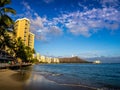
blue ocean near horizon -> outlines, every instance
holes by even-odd
[[[37,64],[39,65],[34,65],[33,70],[40,73],[40,74],[44,76],[48,79],[56,82],[60,84],[76,85],[80,85],[92,87],[99,88],[105,88],[117,90],[120,90],[120,64]]]

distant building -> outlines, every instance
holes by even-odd
[[[59,63],[59,59],[57,58],[48,57],[44,56],[40,56],[40,61],[38,62],[45,63],[50,63],[48,64],[53,63]]]
[[[55,63],[59,63],[59,59],[57,58],[53,58],[53,62]]]
[[[46,61],[47,63],[51,63],[51,58],[50,57],[46,57]]]
[[[46,61],[46,57],[45,56],[41,56],[40,59],[41,62],[45,63]]]
[[[56,63],[60,63],[59,58],[56,58]]]
[[[28,46],[28,39],[29,41],[28,37],[29,38],[30,24],[30,20],[26,18],[20,18],[22,19],[18,19],[15,21],[14,28],[16,34],[16,38],[21,37],[25,45]]]
[[[47,61],[48,63],[52,63],[52,58],[50,56]]]
[[[38,52],[36,55],[36,58],[39,62],[40,60],[40,54]]]

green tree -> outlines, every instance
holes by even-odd
[[[19,37],[18,39],[17,37],[17,41],[16,39],[14,44],[15,46],[14,50],[16,58],[20,58],[23,62],[29,62],[29,60],[31,60],[33,55],[35,52],[35,50],[30,48],[31,47],[25,46],[26,45],[22,42],[24,41]]]
[[[6,31],[6,28],[10,28],[11,26],[11,24],[12,26],[14,22],[8,15],[8,13],[15,14],[16,14],[16,11],[13,9],[9,7],[4,7],[12,2],[10,1],[12,0],[0,0],[0,26],[1,28],[5,28]]]
[[[11,36],[9,36],[9,34],[5,32],[4,34],[3,32],[3,35],[0,39],[0,49],[2,50],[13,49],[14,48],[14,44],[13,40]]]
[[[11,0],[0,0],[0,50],[4,50],[8,51],[7,50],[13,55],[15,55],[16,58],[19,58],[23,61],[27,61],[32,59],[33,52],[34,54],[35,52],[35,51],[29,47],[24,45],[23,40],[21,38],[15,39],[12,38],[8,33],[8,31],[12,29],[13,35],[14,33],[13,27],[14,23],[14,22],[8,15],[8,13],[15,14],[16,14],[16,11],[13,9],[9,7],[7,7],[5,6],[11,3]]]
[[[8,39],[11,39],[9,35],[8,34],[8,29],[9,31],[12,27],[14,23],[14,22],[8,15],[8,13],[15,14],[16,14],[16,11],[13,9],[9,7],[7,7],[5,6],[11,3],[11,0],[0,0],[0,47],[1,45],[0,49],[6,50],[5,49],[5,47],[9,47],[11,44],[10,45],[10,40]]]
[[[33,55],[35,52],[35,50],[30,48],[31,47],[26,46],[25,49],[26,54],[27,58],[27,60],[31,61],[33,59]]]
[[[21,38],[17,38],[15,41],[14,46],[15,44],[14,50],[16,59],[17,58],[21,58],[19,59],[25,60],[26,59],[25,55],[26,57],[25,52],[25,46]]]

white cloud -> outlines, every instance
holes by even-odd
[[[44,27],[42,18],[38,16],[34,19],[32,17],[30,21],[32,22],[30,23],[36,26],[34,27],[43,28]]]
[[[99,7],[98,9],[94,8],[90,10],[88,10],[81,12],[79,11],[66,14],[64,14],[60,17],[56,18],[54,18],[54,22],[60,23],[64,24],[67,29],[68,27],[68,31],[75,35],[81,35],[89,37],[90,36],[95,32],[98,32],[96,31],[101,30],[105,28],[111,30],[117,30],[120,26],[120,20],[119,15],[120,17],[120,11],[117,10],[117,9],[110,7],[109,8],[105,7],[100,9]]]
[[[23,2],[22,4],[23,4],[25,8],[24,7],[24,11],[27,12],[23,15],[26,16],[28,17],[26,18],[29,18],[31,22],[31,26],[30,24],[31,28],[30,26],[30,31],[34,33],[37,39],[39,39],[43,41],[46,41],[51,38],[55,36],[58,36],[62,34],[62,30],[57,26],[55,24],[57,23],[49,20],[48,21],[46,17],[40,17],[37,12],[36,12],[31,8],[27,2]],[[54,0],[43,0],[47,3],[49,3],[53,1]]]
[[[88,9],[87,6],[84,5],[79,2],[78,5],[84,9],[87,10]]]
[[[28,3],[23,1],[22,3],[25,7],[26,9],[31,10],[31,8],[28,4]]]
[[[103,7],[115,7],[119,6],[120,3],[119,0],[101,0],[100,3],[101,3]]]
[[[117,6],[116,2],[118,2],[118,0],[101,0],[101,2],[99,2],[103,5],[101,6],[105,6],[103,8],[99,8],[85,9],[86,6],[85,6],[80,3],[78,4],[79,6],[84,8],[84,10],[83,11],[79,11],[63,14],[61,16],[52,18],[51,20],[47,19],[47,17],[41,17],[27,4],[29,3],[23,2],[23,4],[25,7],[25,12],[26,10],[25,16],[26,16],[30,19],[31,23],[31,31],[35,33],[37,38],[38,37],[42,40],[47,40],[49,38],[53,36],[57,36],[62,34],[64,31],[62,30],[64,27],[67,28],[68,32],[72,33],[74,35],[82,35],[86,37],[90,37],[92,34],[97,32],[105,28],[109,30],[117,30],[120,26],[120,20],[119,15],[120,17],[120,11],[113,6]],[[47,3],[53,2],[53,0],[43,0]],[[106,7],[106,3],[110,4],[114,5],[112,6]],[[115,1],[115,3],[112,2]]]
[[[70,31],[72,34],[77,35],[82,35],[87,37],[91,36],[90,35],[88,28],[89,27],[84,26],[80,26],[82,27],[78,26],[80,27],[76,26],[72,28],[71,27]]]
[[[63,34],[62,33],[62,31],[59,27],[55,26],[51,26],[49,29],[51,34],[55,35],[56,36]]]

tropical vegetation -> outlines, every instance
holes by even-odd
[[[11,0],[0,0],[0,50],[4,50],[5,51],[17,59],[19,58],[23,61],[27,62],[32,60],[33,56],[33,55],[35,52],[35,50],[30,48],[30,47],[24,45],[23,41],[20,37],[16,39],[12,36],[11,37],[10,33],[15,34],[14,29],[13,31],[14,21],[13,22],[12,18],[10,18],[9,13],[14,14],[16,14],[16,12],[13,8],[7,7],[6,6],[11,3]]]
[[[16,11],[13,9],[9,7],[6,7],[6,5],[11,3],[11,1],[9,0],[0,0],[0,49],[5,50],[7,46],[8,47],[11,48],[11,39],[9,35],[8,36],[8,32],[12,27],[14,23],[14,22],[8,15],[8,13],[15,14],[16,14]]]

